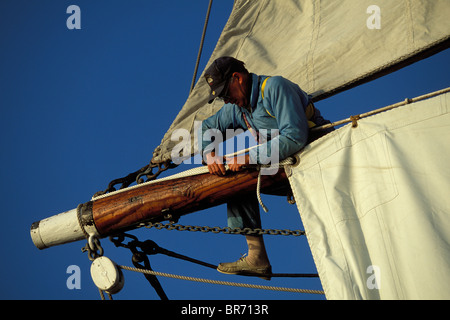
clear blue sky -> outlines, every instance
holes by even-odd
[[[140,0],[127,1],[47,0],[43,1],[1,0],[0,5],[0,143],[2,220],[0,238],[2,284],[0,291],[0,299],[99,299],[98,291],[90,277],[90,261],[80,249],[86,242],[78,242],[40,251],[33,245],[29,233],[30,223],[70,209],[89,200],[94,193],[105,188],[110,180],[123,176],[146,165],[188,95],[207,7],[208,0],[182,1],[162,1]],[[323,114],[332,121],[337,120],[450,86],[450,54],[448,50],[381,79],[317,103]],[[141,240],[152,239],[161,247],[214,264],[236,260],[247,250],[243,236],[145,229],[134,232]],[[323,299],[323,296],[227,287],[163,278],[158,278],[170,299]],[[266,236],[265,241],[275,273],[315,273],[316,269],[305,237]],[[258,279],[223,275],[213,270],[164,256],[149,257],[154,270],[164,272],[211,279],[310,289],[322,289],[318,279],[273,279],[269,282]],[[261,212],[264,228],[303,229],[297,208],[288,204],[283,197],[262,196],[270,213]],[[216,0],[213,6],[199,73],[204,68],[231,10],[233,1]],[[154,290],[141,274],[125,271],[125,287],[114,299],[159,299]],[[226,226],[226,210],[224,205],[183,217],[179,222],[188,225]],[[115,247],[105,238],[102,242],[106,255],[117,263],[131,266],[131,254],[127,250]],[[70,30],[66,27],[67,7],[73,3],[81,7],[81,30]],[[69,265],[78,265],[81,269],[81,290],[69,290],[66,285]]]

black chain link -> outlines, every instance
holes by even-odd
[[[305,235],[305,232],[301,230],[277,229],[264,229],[256,228],[258,229],[245,228],[241,229],[241,228],[218,227],[200,226],[183,225],[171,223],[165,224],[158,222],[153,223],[149,221],[148,223],[141,225],[149,229],[154,228],[158,229],[158,230],[162,229],[182,231],[201,232],[206,232],[230,234],[257,235],[272,235],[295,236],[300,236]]]
[[[120,189],[128,188],[127,187],[134,182],[138,184],[156,179],[161,173],[169,169],[177,167],[177,165],[168,160],[168,161],[157,163],[150,162],[150,164],[141,168],[135,172],[131,173],[124,177],[113,180],[109,183],[107,188],[94,194],[94,198],[107,193],[111,192],[116,191],[115,185],[121,184]],[[157,172],[153,173],[153,169],[157,168]],[[146,181],[142,178],[144,176],[148,177]]]
[[[83,252],[88,252],[88,256],[89,260],[93,261],[97,258],[103,256],[104,252],[104,250],[102,247],[98,238],[94,236],[89,236],[88,240],[85,246],[80,250]]]

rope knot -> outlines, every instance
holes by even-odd
[[[355,128],[359,125],[358,124],[357,122],[360,118],[361,119],[360,115],[356,115],[354,116],[350,116],[350,120],[352,121],[352,127]]]

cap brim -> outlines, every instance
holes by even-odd
[[[226,85],[226,82],[223,82],[225,83],[219,85],[213,89],[211,89],[211,91],[208,103],[211,104],[214,100],[216,98],[220,96],[220,95],[223,91]]]

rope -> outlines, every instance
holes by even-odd
[[[111,195],[129,191],[147,185],[161,182],[169,180],[187,177],[208,173],[209,171],[207,166],[202,166],[194,168],[172,175],[155,180],[147,181],[146,182],[115,191],[92,197],[91,201],[94,201],[111,196]],[[278,164],[280,167],[291,164],[294,162],[293,158],[287,158]],[[229,170],[228,164],[225,164],[225,170]],[[270,165],[263,165],[260,167],[270,167]],[[241,151],[245,153],[245,150]]]
[[[81,209],[83,205],[83,203],[80,203],[77,207],[76,211],[77,221],[78,219],[79,226],[85,236],[86,239],[88,239],[90,235],[88,233],[85,229],[81,219]]]
[[[258,172],[257,187],[257,197],[258,201],[262,208],[267,214],[268,210],[268,209],[264,204],[262,200],[260,192],[261,178],[261,169],[269,167],[272,167],[269,165],[261,165],[258,167],[259,173]],[[278,166],[279,167],[283,167],[287,165],[291,165],[295,163],[295,158],[291,157],[289,157],[279,163]]]
[[[128,191],[143,186],[168,180],[203,174],[209,172],[207,167],[205,166],[201,166],[203,167],[199,167],[187,170],[179,173],[155,180],[147,181],[143,183],[131,186],[126,188],[111,192],[101,195],[94,197],[91,200],[95,201],[112,195],[115,194]],[[228,166],[226,164],[225,166],[226,170],[228,170]]]
[[[349,117],[349,118],[345,119],[321,126],[312,128],[311,131],[316,131],[325,129],[347,123],[352,122],[352,126],[355,127],[357,126],[357,120],[380,113],[386,111],[402,106],[430,98],[446,93],[450,92],[450,87],[444,89],[410,99],[407,98],[403,101],[381,108],[365,113]]]
[[[147,274],[172,278],[182,280],[192,281],[213,284],[224,285],[238,287],[259,289],[268,290],[290,292],[299,293],[320,294],[324,294],[325,291],[317,290],[290,288],[279,287],[249,284],[232,282],[206,279],[186,276],[183,276],[153,271],[142,269],[119,265],[118,267],[125,270],[144,273]]]
[[[198,69],[200,59],[202,52],[205,36],[208,23],[211,9],[212,3],[214,1],[210,0],[209,5],[207,10],[207,14],[205,20],[202,36],[197,58],[195,68],[194,73],[191,84],[190,91],[191,93],[194,87]]]
[[[257,182],[257,198],[259,203],[263,210],[267,213],[268,211],[268,209],[264,204],[262,200],[260,192],[261,174],[261,169],[259,169],[258,177]]]

